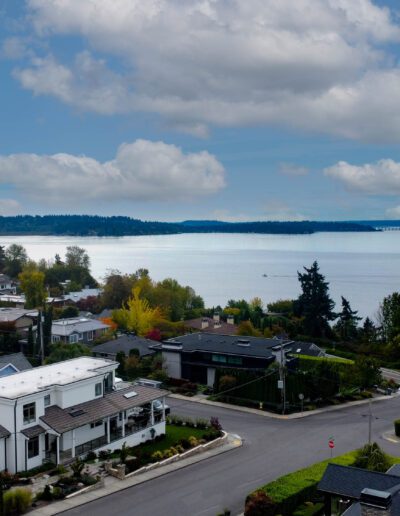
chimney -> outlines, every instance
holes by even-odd
[[[228,315],[227,319],[227,323],[233,325],[234,323],[234,316],[232,315]]]
[[[220,321],[220,315],[217,313],[216,312],[213,316],[213,319],[214,323],[219,323]]]
[[[391,510],[392,500],[392,496],[390,492],[374,490],[373,489],[365,488],[361,493],[360,499],[361,511],[361,516],[393,516]]]
[[[208,328],[209,324],[209,323],[208,319],[202,319],[201,324],[201,328],[202,330],[206,328]]]

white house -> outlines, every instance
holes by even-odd
[[[0,294],[16,294],[16,284],[12,281],[10,277],[5,274],[0,274]]]
[[[53,321],[51,330],[53,343],[59,342],[70,343],[89,343],[98,338],[104,335],[106,331],[110,329],[110,326],[94,319],[89,319],[83,317],[79,318],[71,318],[61,319]]]
[[[0,379],[0,470],[7,469],[11,472],[27,470],[39,466],[46,460],[59,464],[71,462],[75,456],[84,456],[90,451],[99,451],[103,449],[119,449],[125,441],[131,447],[165,432],[165,397],[168,391],[150,387],[131,385],[122,389],[115,389],[115,373],[118,363],[102,358],[82,357],[17,373]]]

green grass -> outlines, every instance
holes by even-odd
[[[139,445],[142,452],[147,452],[152,453],[156,451],[162,451],[172,447],[177,444],[179,440],[188,438],[192,435],[198,439],[202,439],[205,433],[209,433],[210,430],[202,430],[195,428],[184,426],[180,426],[168,424],[166,426],[166,438],[161,441],[145,444]]]
[[[293,356],[297,357],[302,360],[313,362],[316,362],[327,361],[330,363],[334,363],[345,364],[349,365],[354,364],[354,360],[348,359],[349,358],[337,357],[334,358],[330,357],[316,357],[305,355],[292,353]]]

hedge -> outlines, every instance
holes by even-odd
[[[396,436],[400,437],[400,419],[398,419],[394,421],[395,433]]]

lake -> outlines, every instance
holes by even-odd
[[[293,298],[299,294],[297,271],[317,260],[323,273],[330,284],[331,295],[338,304],[342,295],[349,299],[353,308],[358,310],[361,316],[374,316],[381,300],[386,295],[400,289],[400,231],[386,231],[374,233],[317,233],[310,235],[203,234],[166,235],[133,237],[71,237],[31,236],[1,237],[1,245],[7,246],[12,243],[20,243],[26,248],[30,257],[36,260],[41,258],[50,259],[57,253],[63,255],[67,246],[77,245],[85,248],[90,255],[93,275],[101,280],[109,269],[117,269],[124,273],[130,273],[140,268],[148,268],[152,279],[159,280],[168,277],[176,278],[181,284],[192,286],[204,299],[207,306],[225,305],[229,299],[250,299],[258,295],[265,303],[282,298]]]

